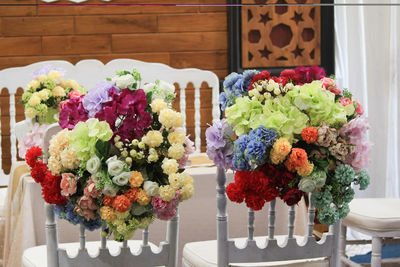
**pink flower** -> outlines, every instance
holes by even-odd
[[[195,152],[195,149],[194,144],[189,138],[189,136],[186,136],[184,143],[185,149],[184,156],[180,159],[178,161],[179,167],[180,169],[185,167],[191,164],[190,160],[189,159],[189,155]]]
[[[85,217],[86,220],[96,219],[97,217],[97,216],[93,210],[85,209],[80,208],[82,207],[76,206],[75,205],[74,212],[76,213],[84,217]]]
[[[92,210],[96,210],[97,208],[97,207],[94,201],[91,197],[84,195],[79,199],[78,204],[82,209],[83,210],[88,210],[86,209]]]
[[[327,90],[328,90],[336,95],[342,94],[341,93],[341,89],[336,86],[336,81],[330,78],[325,77],[320,80],[323,82],[323,87]]]
[[[369,162],[369,156],[370,152],[371,144],[370,142],[365,142],[365,143],[355,146],[354,152],[348,155],[345,161],[345,163],[350,164],[355,170],[356,171],[360,171],[368,166]]]
[[[32,147],[35,146],[43,147],[43,137],[44,133],[48,126],[48,124],[44,124],[40,125],[39,123],[35,123],[30,133],[27,133],[18,144],[18,149],[19,157],[24,158],[27,150]]]
[[[350,104],[352,104],[352,100],[348,98],[341,97],[340,99],[340,103],[344,106],[346,106]]]
[[[175,196],[172,200],[168,201],[163,200],[158,196],[153,197],[152,202],[153,209],[153,213],[155,213],[159,219],[164,220],[168,220],[173,218],[176,214],[176,210],[180,195],[180,191],[178,190],[177,189]]]
[[[61,194],[66,197],[67,197],[76,193],[77,189],[77,181],[73,173],[62,173],[62,177],[60,185],[61,189]]]
[[[80,93],[78,91],[74,90],[73,90],[68,94],[68,98],[70,99],[74,98],[78,98],[80,97]]]
[[[96,187],[96,183],[92,180],[88,180],[88,181],[84,189],[84,195],[92,198],[96,198],[100,196],[102,193],[102,191],[97,189]]]
[[[84,108],[82,102],[84,95],[82,95],[76,98],[72,98],[66,101],[61,102],[59,108],[60,106],[59,124],[63,129],[67,128],[71,131],[77,123],[81,121],[86,121],[88,118],[88,114],[86,110]]]
[[[357,106],[355,111],[360,115],[362,115],[364,112],[363,106],[356,100],[354,102]]]

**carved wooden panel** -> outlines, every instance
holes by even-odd
[[[302,6],[294,5],[292,6],[243,6],[241,11],[242,35],[242,68],[281,67],[290,66],[321,65],[321,11],[319,6]],[[278,4],[295,3],[318,3],[321,1],[309,0],[298,0],[294,1],[286,0],[276,0],[273,2]],[[266,4],[267,0],[242,0],[242,4]]]

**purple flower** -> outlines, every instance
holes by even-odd
[[[53,70],[57,71],[62,75],[60,76],[64,76],[66,71],[65,70],[61,68],[57,68],[51,65],[46,65],[40,69],[33,72],[32,75],[35,78],[39,77],[41,75],[48,75],[49,72]]]
[[[63,129],[67,128],[71,131],[77,123],[81,121],[85,121],[88,119],[88,115],[82,104],[82,99],[84,98],[84,94],[79,97],[73,98],[66,100],[60,103],[60,107],[59,124]]]
[[[114,82],[110,81],[103,81],[96,84],[96,87],[88,91],[87,95],[85,96],[83,100],[83,104],[84,108],[88,111],[89,115],[90,118],[94,117],[96,113],[100,111],[103,107],[104,104],[112,99],[111,93],[115,91],[118,91],[118,88],[114,87]]]
[[[207,154],[214,162],[217,166],[223,168],[228,169],[232,168],[233,148],[233,143],[231,138],[234,134],[232,127],[228,124],[225,119],[220,121],[215,121],[213,125],[209,127],[206,131],[207,147]]]

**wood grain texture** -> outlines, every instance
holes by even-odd
[[[58,16],[56,17],[19,17],[15,18],[11,17],[7,18],[3,18],[3,23],[2,32],[4,36],[26,36],[57,35],[61,35],[72,34],[74,30],[74,17],[65,17]]]

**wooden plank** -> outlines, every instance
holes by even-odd
[[[22,6],[2,6],[0,9],[0,16],[6,17],[11,16],[32,16],[36,15],[36,7],[34,6],[24,6],[20,5]]]
[[[225,4],[229,3],[228,1],[224,1],[206,0],[200,0],[199,2],[202,6],[199,7],[199,11],[202,12],[222,12],[226,13],[228,10],[229,9],[225,6],[212,6],[215,4]]]
[[[155,32],[157,29],[157,16],[153,15],[117,15],[113,16],[77,16],[75,20],[75,30],[76,34],[89,34],[124,33],[128,33]]]
[[[87,54],[106,53],[110,52],[111,48],[110,41],[110,37],[105,35],[87,35],[83,36],[49,36],[43,37],[42,43],[43,51],[43,55],[62,55]]]
[[[208,51],[204,52],[198,51],[200,52],[178,52],[170,54],[170,66],[177,68],[188,68],[192,67],[197,68],[209,70],[212,69],[224,68],[228,68],[228,51]]]
[[[197,33],[171,33],[149,34],[117,34],[112,36],[112,52],[149,52],[154,51],[165,52],[188,51],[222,50],[226,50],[228,46],[227,32],[201,32]]]
[[[160,15],[158,18],[158,32],[186,32],[209,31],[227,31],[227,13],[204,13],[202,14],[182,14]]]
[[[7,18],[3,18],[3,26],[2,31],[4,36],[26,36],[49,35],[61,35],[72,34],[74,30],[74,24],[73,17],[59,16],[55,17],[20,17],[16,18],[12,17]]]
[[[9,37],[5,38],[0,38],[0,50],[2,56],[18,56],[33,55],[37,55],[41,53],[41,41],[40,37]]]

